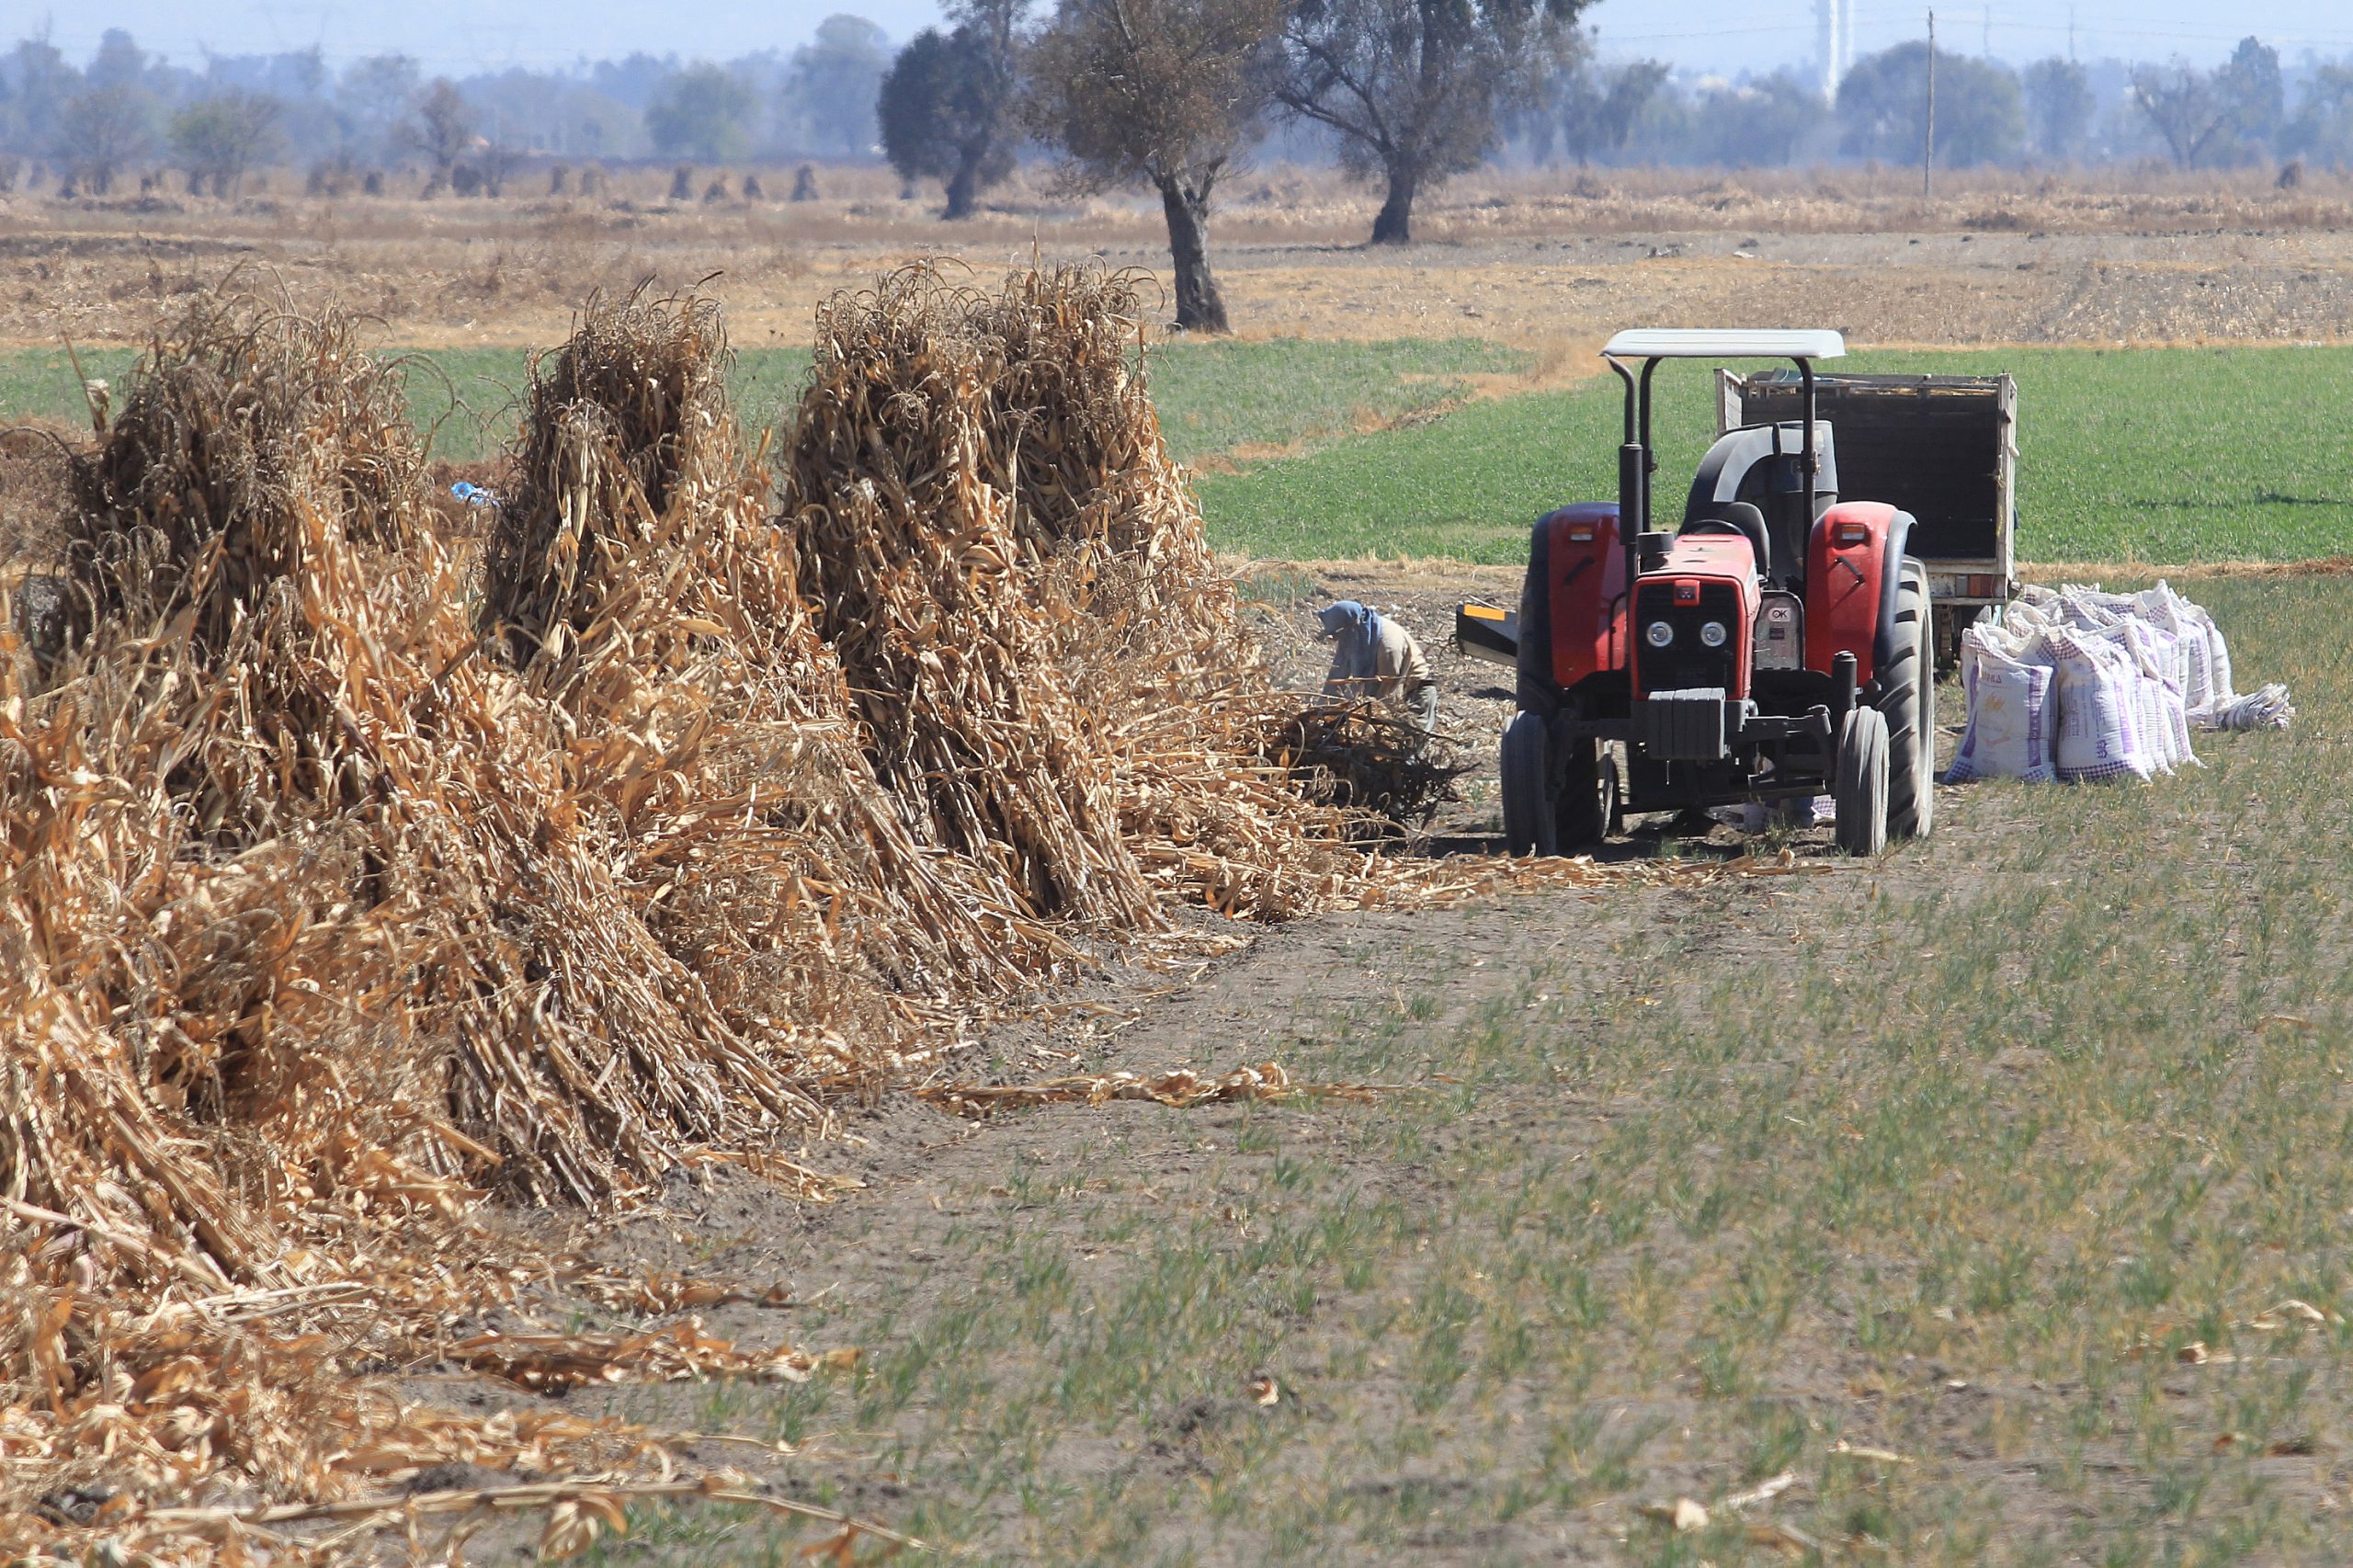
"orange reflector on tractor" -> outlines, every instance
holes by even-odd
[[[1591,526],[1569,528],[1568,539],[1574,542],[1589,542],[1595,538],[1595,530]]]
[[[1870,537],[1868,526],[1859,523],[1840,523],[1834,526],[1833,538],[1836,544],[1851,545],[1864,542]]]

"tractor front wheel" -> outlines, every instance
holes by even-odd
[[[1555,855],[1559,847],[1553,802],[1548,790],[1550,738],[1548,726],[1541,714],[1521,710],[1504,731],[1501,745],[1500,770],[1503,823],[1508,854],[1516,858]]]
[[[1887,842],[1889,794],[1889,732],[1886,718],[1876,709],[1858,706],[1847,715],[1838,740],[1834,790],[1836,844],[1847,856],[1872,857],[1882,853]]]
[[[1882,708],[1889,733],[1888,829],[1898,839],[1928,836],[1933,825],[1936,740],[1935,673],[1931,608],[1926,572],[1918,561],[1906,557],[1902,562],[1895,612],[1896,644],[1881,680],[1896,693]]]
[[[1555,813],[1557,852],[1573,855],[1606,839],[1620,819],[1616,765],[1600,742],[1590,738],[1568,742]]]

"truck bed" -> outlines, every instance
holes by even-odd
[[[2016,386],[2010,376],[1876,375],[1818,375],[1818,415],[1833,426],[1841,498],[1890,502],[1915,518],[1909,551],[1928,568],[1942,642],[1986,604],[2006,602],[2014,590]],[[1794,372],[1784,370],[1745,377],[1720,371],[1722,429],[1802,418],[1802,384]]]

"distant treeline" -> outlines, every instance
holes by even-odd
[[[108,29],[92,59],[77,65],[43,38],[23,39],[0,62],[0,191],[45,167],[63,185],[106,195],[128,174],[182,173],[191,187],[231,189],[248,168],[289,163],[341,174],[415,166],[454,187],[494,188],[521,159],[541,157],[586,164],[654,158],[704,164],[878,159],[874,100],[893,53],[881,28],[853,16],[834,16],[807,45],[714,62],[639,54],[560,72],[516,70],[427,79],[414,58],[387,53],[332,68],[317,49],[265,55],[210,55],[193,69],[143,51],[129,32]]]
[[[2284,66],[2276,49],[2248,36],[2217,69],[2048,57],[2019,70],[1989,59],[1937,51],[1935,155],[1938,166],[2113,164],[2154,160],[2197,169],[2300,161],[2334,167],[2353,165],[2353,59]],[[1542,99],[1510,121],[1512,151],[1529,160],[1745,167],[1865,161],[1918,165],[1926,155],[1928,46],[1915,40],[1857,60],[1829,101],[1815,73],[1787,70],[1739,80],[1679,76],[1659,61],[1605,63],[1582,56],[1552,74]]]
[[[880,161],[884,151],[876,102],[899,51],[874,23],[836,14],[803,46],[708,62],[640,53],[563,71],[511,70],[427,80],[414,59],[389,53],[331,68],[317,49],[265,55],[210,55],[192,68],[143,51],[129,32],[110,29],[91,59],[76,64],[41,37],[21,40],[0,62],[0,190],[45,165],[60,185],[106,195],[126,172],[177,171],[190,188],[232,189],[248,167],[287,162],[356,172],[411,165],[461,189],[495,189],[518,160],[733,162]],[[2282,63],[2276,50],[2251,37],[2218,69],[2045,59],[2018,71],[1998,62],[1939,51],[1936,160],[1942,165],[2170,161],[2189,168],[2274,163],[2353,165],[2353,62]],[[1869,160],[1917,165],[1924,154],[1927,48],[1914,41],[1856,61],[1832,103],[1813,73],[1789,70],[1730,79],[1677,72],[1664,61],[1606,61],[1580,36],[1501,104],[1488,154],[1506,163],[1762,166]],[[1304,162],[1344,157],[1348,150],[1311,117],[1260,126],[1261,150]]]

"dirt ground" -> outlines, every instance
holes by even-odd
[[[782,1310],[743,1302],[699,1314],[710,1333],[764,1346],[784,1338],[828,1348],[848,1329],[872,1364],[912,1351],[930,1369],[930,1321],[968,1298],[999,1299],[1017,1267],[1067,1268],[1092,1281],[1120,1280],[1132,1249],[1105,1243],[1106,1203],[1151,1227],[1209,1219],[1227,1229],[1246,1197],[1305,1148],[1329,1158],[1355,1201],[1423,1208],[1444,1201],[1454,1141],[1527,1140],[1572,1160],[1593,1132],[1584,1111],[1563,1119],[1552,1096],[1518,1095],[1482,1108],[1403,1163],[1357,1132],[1285,1112],[1280,1139],[1252,1144],[1250,1106],[1180,1110],[1122,1103],[1017,1112],[977,1123],[899,1097],[847,1116],[846,1139],[795,1156],[858,1185],[835,1203],[809,1208],[726,1170],[675,1176],[658,1203],[613,1225],[572,1232],[564,1244],[626,1272],[673,1272],[786,1298]],[[987,1030],[947,1074],[955,1081],[1028,1082],[1072,1074],[1202,1072],[1299,1056],[1353,1028],[1406,1014],[1433,1036],[1536,993],[1572,1014],[1618,983],[1581,958],[1643,936],[1693,935],[1730,957],[1769,959],[1796,926],[1840,921],[1869,895],[1870,873],[1832,858],[1828,828],[1773,834],[1770,848],[1821,874],[1686,890],[1641,886],[1517,896],[1443,912],[1340,914],[1255,932],[1228,957],[1118,965],[1033,1016]],[[748,1441],[683,1444],[688,1462],[741,1468],[777,1490],[900,1528],[947,1526],[959,1553],[985,1561],[1089,1560],[1070,1542],[1043,1546],[1034,1508],[990,1484],[944,1496],[913,1472],[942,1435],[919,1399],[888,1430],[779,1414],[776,1395],[676,1386],[571,1396],[574,1414],[619,1416],[663,1431],[749,1434]],[[1425,853],[1491,852],[1500,846],[1495,741],[1512,707],[1507,673],[1453,649],[1456,604],[1516,600],[1517,573],[1491,566],[1282,564],[1246,579],[1254,631],[1284,682],[1312,689],[1328,660],[1313,612],[1336,597],[1355,597],[1405,623],[1429,655],[1441,685],[1440,722],[1472,765],[1417,846]],[[1048,1488],[1076,1476],[1178,1499],[1232,1461],[1251,1424],[1279,1420],[1302,1452],[1357,1423],[1397,1420],[1397,1388],[1314,1389],[1316,1338],[1303,1321],[1274,1325],[1268,1366],[1292,1403],[1270,1418],[1245,1380],[1176,1402],[1133,1428],[1035,1432],[1022,1463]],[[1422,1530],[1403,1555],[1424,1562],[1612,1561],[1631,1527],[1623,1508],[1507,1532]],[[776,1525],[742,1515],[715,1525],[665,1513],[639,1517],[639,1540],[611,1560],[684,1562],[772,1561]],[[1154,1561],[1240,1564],[1265,1561],[1264,1537],[1174,1506],[1147,1529]],[[1595,858],[1622,864],[1670,853],[1706,864],[1758,848],[1738,829],[1641,817]],[[458,1328],[638,1322],[561,1295]],[[463,1376],[425,1376],[413,1386],[423,1398],[514,1404],[517,1391]],[[468,1543],[472,1562],[531,1561],[530,1528],[494,1524]],[[1456,1463],[1442,1426],[1437,1449],[1409,1475],[1358,1475],[1351,1488],[1412,1491]],[[1702,1487],[1712,1472],[1696,1453],[1643,1474],[1647,1489]],[[1939,842],[1962,845],[1986,830],[1958,792],[1943,791],[1958,816]],[[1491,1462],[1525,1462],[1547,1438],[1533,1427]],[[488,1476],[435,1471],[417,1488],[488,1483]],[[1050,1340],[1018,1353],[1051,1358]]]
[[[1967,177],[1931,205],[1891,176],[1764,176],[1739,182],[1619,171],[1468,177],[1427,200],[1415,246],[1376,250],[1362,244],[1368,199],[1334,176],[1279,169],[1232,182],[1214,252],[1238,330],[1246,336],[1476,335],[1576,354],[1630,320],[1668,325],[1802,321],[1837,326],[1865,345],[2335,340],[2353,311],[2353,186],[2319,173],[2286,193],[2248,176],[2119,176],[2108,185],[2014,176]],[[269,194],[233,203],[180,199],[65,202],[26,193],[0,199],[0,255],[9,259],[12,284],[0,291],[0,346],[139,342],[160,307],[236,275],[283,285],[299,302],[329,295],[381,321],[388,341],[422,347],[554,343],[588,290],[712,282],[741,346],[804,344],[819,301],[911,259],[943,255],[985,277],[1032,260],[1094,259],[1165,275],[1165,237],[1150,207],[1127,198],[1068,200],[1040,182],[1009,191],[972,222],[940,224],[875,170],[827,171],[825,200],[670,203],[648,188],[501,201]]]
[[[869,1358],[868,1383],[780,1417],[774,1396],[673,1388],[574,1396],[574,1408],[677,1429],[733,1428],[804,1445],[790,1459],[718,1444],[687,1449],[690,1460],[748,1467],[779,1491],[952,1542],[951,1554],[986,1562],[1685,1562],[1642,1509],[1682,1496],[1718,1497],[1754,1476],[1720,1430],[1721,1404],[1688,1372],[1603,1406],[1591,1429],[1592,1500],[1472,1523],[1462,1508],[1490,1472],[1545,1469],[1563,1439],[1534,1388],[1491,1409],[1421,1396],[1410,1341],[1357,1343],[1350,1321],[1396,1317],[1383,1303],[1444,1290],[1458,1262],[1421,1241],[1366,1277],[1288,1301],[1254,1288],[1253,1245],[1282,1234],[1290,1173],[1307,1168],[1352,1211],[1446,1215],[1481,1152],[1505,1147],[1546,1168],[1587,1160],[1631,1104],[1563,1086],[1494,1094],[1401,1137],[1392,1117],[1350,1105],[1303,1110],[1113,1104],[1024,1111],[973,1124],[901,1102],[852,1119],[849,1144],[815,1152],[819,1164],[864,1184],[831,1206],[799,1209],[741,1179],[674,1187],[667,1208],[615,1230],[599,1250],[628,1264],[787,1289],[804,1307],[709,1313],[712,1331],[830,1347],[852,1335]],[[1006,1080],[1315,1059],[1355,1031],[1392,1031],[1390,1055],[1445,1082],[1442,1040],[1485,1018],[1539,1006],[1573,1019],[1620,1006],[1627,975],[1592,958],[1648,941],[1700,954],[1722,973],[1765,976],[1796,937],[1864,916],[1878,872],[1844,865],[1817,879],[1514,897],[1453,912],[1328,915],[1261,934],[1239,953],[1185,972],[1126,971],[1089,987],[1074,1019],[996,1030],[973,1053],[976,1074]],[[1986,1407],[1948,1367],[1923,1361],[1897,1390],[1866,1381],[1835,1324],[1819,1324],[1774,1367],[1775,1400],[1850,1448],[1935,1464],[1944,1483],[2001,1495],[2005,1519],[2023,1533],[2057,1529],[2070,1508],[1972,1437]],[[962,1343],[975,1317],[1013,1307],[1041,1270],[1097,1301],[1169,1290],[1233,1293],[1233,1337],[1160,1358],[1143,1333],[1130,1414],[1106,1424],[1054,1418],[1058,1340],[1088,1341],[1086,1324],[1037,1318],[1012,1342]],[[776,1528],[755,1517],[642,1515],[639,1542],[608,1560],[675,1563],[780,1561]],[[1949,790],[1939,840],[1907,874],[1944,875],[1999,816]],[[1154,1283],[1148,1236],[1208,1235],[1206,1278]],[[1219,1506],[1241,1470],[1255,1494],[1316,1496],[1319,1515],[1293,1525]],[[476,1538],[474,1562],[529,1561],[520,1529]],[[1998,1396],[2057,1418],[2069,1398],[2018,1385]],[[1802,1481],[1754,1523],[1823,1500]],[[1429,1434],[1418,1452],[1378,1438],[1418,1425]],[[920,1386],[904,1406],[873,1391],[904,1379]],[[985,1417],[1003,1396],[1025,1435]],[[1116,1524],[1081,1498],[1117,1497]],[[1542,1336],[1539,1358],[1574,1354]]]

